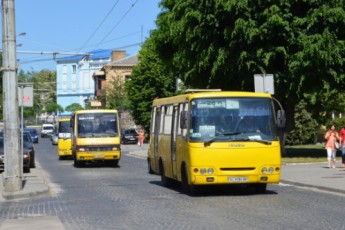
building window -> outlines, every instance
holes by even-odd
[[[65,92],[66,94],[67,90],[67,85],[68,81],[67,76],[67,67],[68,66],[64,65],[62,67],[62,92]]]
[[[74,73],[75,75],[76,71],[76,65],[72,65],[72,73]]]
[[[126,80],[131,80],[131,75],[125,75],[125,80],[128,81]]]

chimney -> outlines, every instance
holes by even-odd
[[[111,56],[111,62],[117,61],[124,58],[126,53],[126,51],[124,50],[113,50]]]

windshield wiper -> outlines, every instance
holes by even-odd
[[[272,143],[272,141],[265,140],[255,139],[245,138],[247,139],[239,140],[237,141],[242,141],[255,142],[264,143],[262,144],[271,145]]]
[[[226,133],[221,133],[214,135],[217,136],[229,136],[241,134],[241,132],[228,132]]]
[[[204,141],[204,146],[208,146],[209,145],[216,140],[216,137],[223,136],[229,136],[241,134],[240,132],[230,132],[226,133],[222,133],[216,134],[214,138]]]

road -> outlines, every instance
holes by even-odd
[[[111,167],[97,164],[89,165],[84,168],[74,168],[72,160],[58,160],[56,146],[51,145],[49,139],[40,139],[40,143],[36,145],[36,159],[47,174],[52,192],[49,196],[43,196],[28,200],[5,201],[0,204],[0,226],[5,219],[54,218],[62,224],[65,229],[128,229],[132,230],[159,229],[167,230],[172,229],[304,229],[345,229],[344,215],[345,197],[287,185],[269,185],[267,194],[257,195],[253,191],[243,188],[221,188],[207,189],[202,193],[196,196],[191,196],[181,193],[179,185],[169,188],[161,187],[159,176],[147,174],[146,160],[142,158],[129,156],[127,152],[140,148],[136,145],[122,145],[123,155],[118,167]]]

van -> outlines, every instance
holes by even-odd
[[[52,124],[43,124],[41,128],[41,138],[47,137],[52,135],[54,132],[54,125]]]

